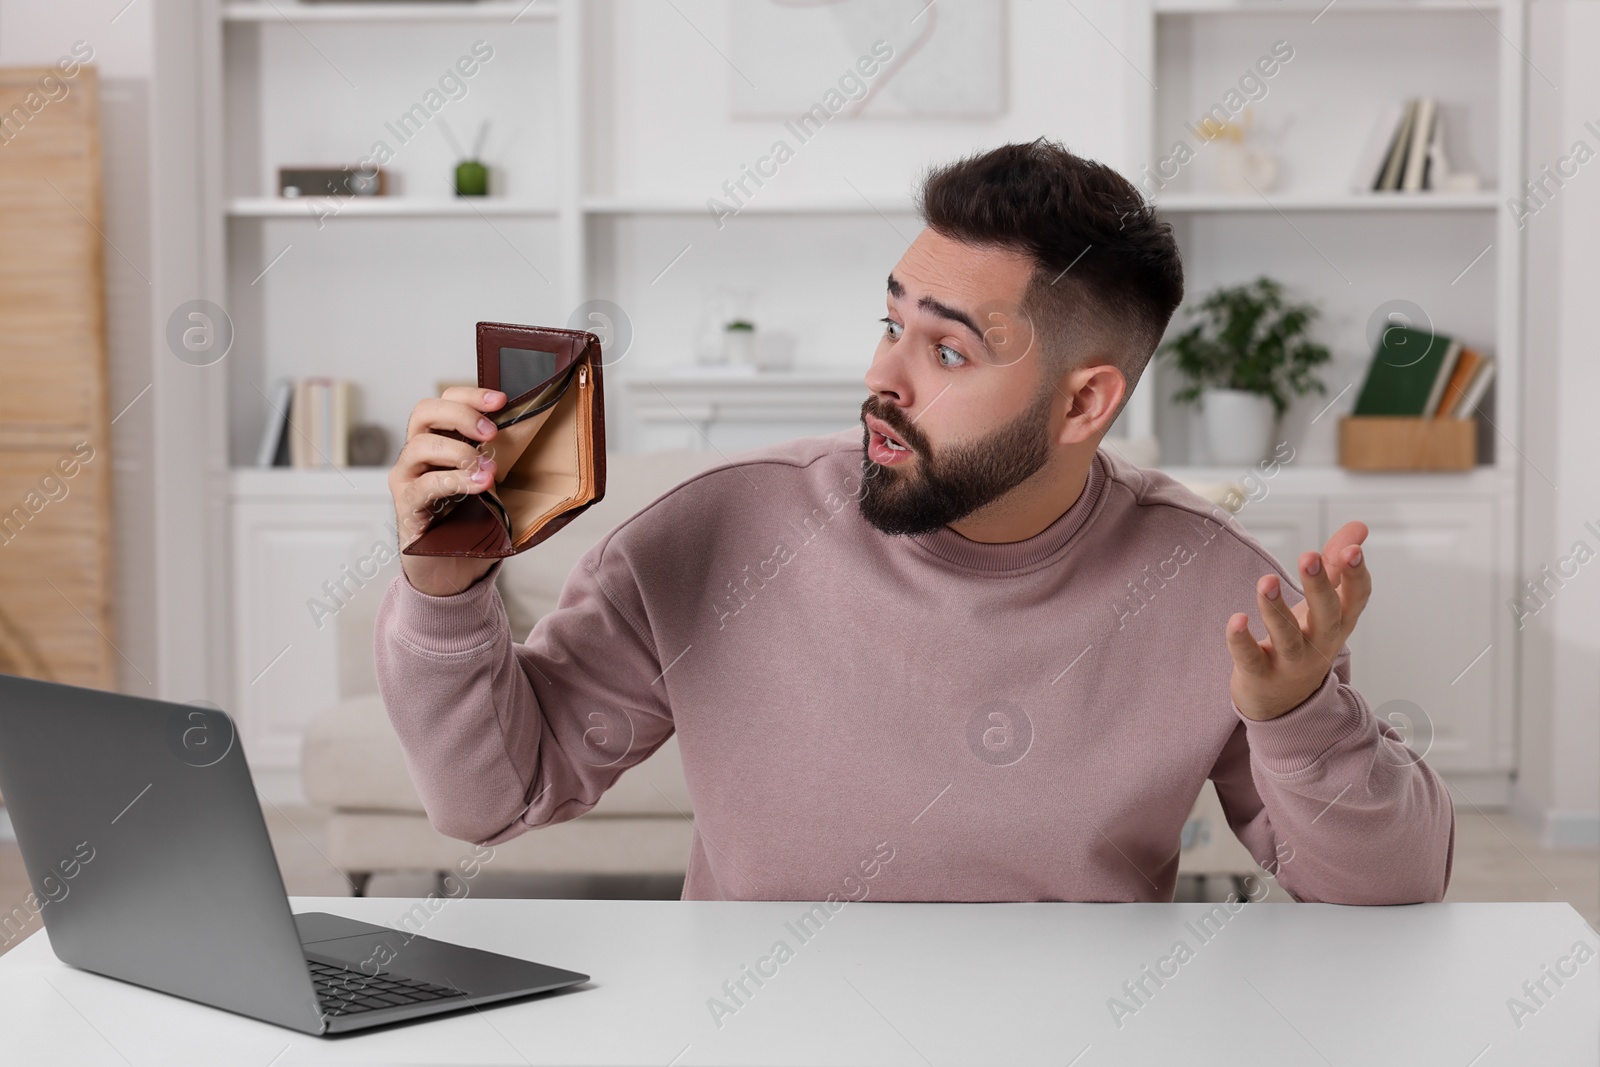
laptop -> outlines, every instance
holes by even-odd
[[[451,901],[439,897],[401,917],[399,927],[380,926],[321,912],[292,914],[234,722],[220,710],[0,674],[0,786],[53,951],[65,964],[309,1034],[326,1036],[473,1008],[578,985],[589,975],[428,938],[420,930]]]

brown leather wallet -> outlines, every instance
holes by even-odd
[[[483,444],[496,462],[495,484],[480,492],[445,498],[427,529],[401,551],[409,555],[497,558],[511,556],[542,542],[604,496],[606,459],[600,340],[593,332],[489,322],[477,323],[478,385],[506,393],[507,400],[500,410],[486,414],[499,428],[495,437]],[[433,432],[473,444],[480,444],[453,430],[440,429]]]

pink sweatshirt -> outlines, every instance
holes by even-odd
[[[489,845],[585,814],[617,779],[676,731],[695,819],[683,899],[815,900],[843,897],[866,875],[874,899],[916,901],[1170,901],[1174,896],[1182,828],[1207,777],[1214,781],[1233,833],[1295,899],[1358,905],[1441,901],[1451,876],[1455,816],[1446,785],[1350,685],[1347,646],[1317,693],[1276,720],[1251,722],[1231,703],[1224,621],[1243,610],[1262,636],[1253,583],[1276,570],[1290,605],[1304,599],[1296,579],[1225,513],[1164,475],[1098,451],[1081,497],[1044,531],[1019,543],[976,543],[947,528],[907,539],[877,532],[855,507],[863,460],[859,428],[746,452],[672,487],[589,549],[524,644],[514,641],[492,571],[459,595],[430,597],[397,576],[376,618],[375,653],[380,689],[432,825],[448,836]]]

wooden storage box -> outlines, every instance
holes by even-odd
[[[1346,416],[1340,419],[1339,442],[1339,464],[1346,469],[1368,471],[1421,471],[1470,470],[1476,465],[1477,419],[1431,418],[1400,416]]]

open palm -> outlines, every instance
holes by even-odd
[[[1267,634],[1263,641],[1250,632],[1248,614],[1234,613],[1225,626],[1226,639],[1234,664],[1229,691],[1238,710],[1252,720],[1267,721],[1294,709],[1320,687],[1338,653],[1346,642],[1371,594],[1371,580],[1360,545],[1370,532],[1365,524],[1353,520],[1332,534],[1321,552],[1305,551],[1299,559],[1299,577],[1306,598],[1291,609],[1284,604],[1280,576],[1267,574],[1256,582],[1258,606]]]

